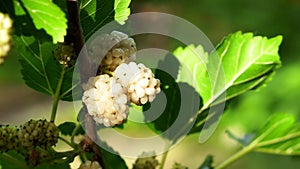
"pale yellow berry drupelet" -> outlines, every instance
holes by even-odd
[[[0,13],[0,64],[4,62],[4,60],[7,56],[9,51],[10,51],[11,47],[11,35],[10,35],[12,27],[12,21],[8,15],[6,14]]]

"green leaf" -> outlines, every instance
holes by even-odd
[[[63,135],[67,135],[71,136],[73,131],[74,131],[74,130],[76,126],[76,124],[72,122],[65,122],[61,124],[58,126],[58,128]]]
[[[53,50],[55,49],[55,45],[54,45],[46,39],[44,39],[40,36],[35,37],[33,36],[28,37],[21,35],[20,37],[14,36],[15,48],[20,57],[20,62],[22,67],[21,72],[26,84],[30,87],[40,92],[53,96],[57,90],[60,90],[59,98],[63,100],[70,101],[80,98],[80,92],[72,94],[72,90],[76,88],[80,87],[79,82],[80,84],[79,77],[75,77],[79,83],[72,85],[73,69],[64,70],[64,67],[57,62],[53,55]],[[57,87],[60,80],[62,80],[62,87],[59,89]],[[74,91],[80,91],[79,89]]]
[[[174,54],[183,66],[180,68],[177,81],[186,82],[195,87],[195,88],[200,94],[203,99],[205,109],[215,102],[219,96],[228,91],[225,98],[217,101],[219,102],[223,102],[238,95],[263,84],[270,75],[280,64],[280,58],[278,52],[279,46],[282,40],[282,36],[278,36],[274,38],[269,39],[265,37],[255,36],[251,33],[242,34],[240,31],[227,36],[217,48],[215,52],[211,53],[208,57],[201,46],[196,47],[190,46],[184,49],[180,48],[175,50]],[[188,80],[182,75],[186,74],[186,71],[193,72],[193,83],[189,78]]]
[[[125,161],[116,151],[109,147],[110,149],[111,150],[107,151],[101,148],[100,149],[103,158],[104,166],[105,164],[105,169],[128,169],[128,168]],[[102,144],[106,144],[103,146],[108,147],[108,145],[106,143],[102,142]],[[110,153],[113,152],[115,153]]]
[[[41,164],[35,167],[34,169],[71,169],[70,165],[67,163],[53,164],[52,164],[45,163]]]
[[[106,24],[114,20],[114,13],[115,15],[114,8],[114,1],[112,0],[82,0],[80,3],[80,18],[84,37],[87,39],[100,28]]]
[[[190,45],[185,48],[179,47],[173,52],[173,53],[180,63],[180,66],[178,72],[177,81],[180,82],[184,82],[189,84],[194,87],[197,92],[201,93],[201,97],[207,98],[206,93],[202,91],[208,87],[205,87],[210,85],[204,82],[202,77],[206,75],[206,66],[208,59],[208,55],[204,50],[202,46],[200,45],[196,47],[194,45]]]
[[[23,156],[19,154],[14,151],[10,151],[6,153],[0,153],[0,166],[2,166],[2,169],[29,169]]]
[[[67,20],[65,16],[65,13],[55,4],[50,0],[41,0],[37,1],[33,0],[21,0],[21,1],[31,17],[33,21],[33,22],[37,29],[44,29],[48,34],[52,36],[53,40],[54,43],[58,42],[62,42],[64,41],[64,37],[66,34],[67,24]]]
[[[114,17],[117,22],[123,25],[128,18],[128,17],[130,14],[130,8],[128,8],[130,4],[131,0],[115,0],[114,7],[115,13]]]
[[[212,167],[213,161],[213,157],[210,155],[208,155],[203,163],[199,168],[200,169],[214,169],[214,167]]]
[[[272,76],[274,71],[281,64],[278,52],[280,44],[282,40],[282,36],[279,36],[269,39],[265,37],[255,36],[251,33],[242,34],[240,31],[227,36],[218,46],[208,57],[201,46],[194,47],[196,46],[191,45],[185,48],[179,48],[173,52],[174,54],[179,61],[181,65],[178,72],[177,81],[181,82],[185,82],[193,86],[200,95],[203,100],[203,106],[198,112],[198,117],[192,132],[200,131],[210,108],[214,106],[216,107],[212,111],[212,115],[210,119],[215,116],[217,118],[217,114],[222,111],[217,109],[218,104],[223,103],[227,100],[237,96],[249,90],[258,88],[268,82]],[[187,76],[190,72],[193,76]]]
[[[67,135],[71,136],[73,134],[75,127],[76,129],[76,124],[73,122],[65,122],[61,124],[58,127],[58,128],[61,132],[63,135]],[[75,136],[80,134],[84,134],[85,133],[81,126],[80,126],[79,130],[78,128],[75,134]]]
[[[194,117],[196,112],[199,108],[201,103],[201,99],[195,90],[195,89],[186,83],[177,83],[175,80],[177,70],[173,69],[179,65],[178,61],[172,56],[167,55],[164,60],[160,61],[159,64],[158,69],[155,70],[155,78],[160,79],[161,83],[161,88],[162,92],[158,95],[151,104],[149,109],[149,104],[145,105],[143,108],[145,119],[145,121],[150,128],[154,131],[161,134],[161,136],[170,140],[174,143],[182,136],[188,133],[189,129],[193,126],[194,121],[190,118]],[[165,69],[160,71],[160,68]],[[166,65],[173,65],[171,66],[164,66]]]
[[[250,143],[255,145],[254,151],[262,152],[266,153],[284,155],[300,155],[300,125],[299,123],[295,123],[295,118],[293,114],[278,113],[271,117],[267,123],[259,132],[258,136]]]

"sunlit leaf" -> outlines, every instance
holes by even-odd
[[[130,14],[130,8],[128,8],[130,4],[131,0],[115,0],[114,7],[115,13],[114,17],[117,22],[121,24],[124,24]]]
[[[21,0],[21,1],[31,17],[33,21],[33,22],[37,29],[44,29],[48,34],[52,36],[53,40],[54,43],[59,42],[63,42],[67,27],[67,20],[65,16],[65,13],[55,4],[50,0],[41,0],[37,1],[33,0]]]
[[[228,36],[218,45],[217,49],[208,55],[208,57],[201,46],[196,47],[192,45],[185,48],[179,48],[173,52],[174,54],[179,61],[181,65],[179,68],[177,80],[180,82],[186,82],[195,88],[203,100],[203,107],[198,112],[198,119],[192,132],[200,131],[201,127],[205,121],[204,118],[206,118],[207,112],[212,106],[222,103],[245,92],[263,85],[269,80],[274,71],[280,64],[280,58],[278,52],[282,37],[279,36],[269,39],[265,37],[255,36],[251,33],[242,34],[241,32],[236,32]],[[216,109],[211,112],[217,115],[220,111]],[[191,74],[190,77],[186,75]],[[204,113],[205,115],[199,116]]]
[[[256,145],[254,151],[262,152],[266,153],[286,155],[300,155],[300,125],[299,123],[295,123],[295,117],[291,114],[289,114],[279,113],[272,116],[264,127],[260,130],[258,136],[251,143]]]
[[[236,32],[226,37],[218,47],[217,46],[216,52],[211,53],[208,57],[201,46],[195,47],[191,45],[184,49],[180,48],[175,50],[174,54],[182,64],[178,77],[178,81],[186,82],[195,87],[203,99],[206,108],[214,102],[221,95],[226,92],[226,98],[217,101],[222,102],[263,84],[270,75],[273,70],[280,64],[280,60],[278,52],[279,46],[282,40],[281,36],[269,39],[265,37],[255,36],[251,33],[242,34],[241,32]],[[186,79],[185,75],[187,70],[193,74],[192,79]]]

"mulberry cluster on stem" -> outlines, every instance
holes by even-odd
[[[136,47],[135,41],[127,35],[121,32],[116,31],[112,31],[110,34],[106,34],[101,36],[98,36],[94,39],[93,39],[89,48],[89,54],[94,64],[96,61],[96,63],[100,60],[102,60],[100,64],[100,66],[101,70],[105,69],[106,70],[110,71],[114,71],[119,64],[123,63],[127,63],[134,60],[135,59]]]
[[[19,138],[23,147],[27,149],[32,149],[36,147],[37,146],[41,147],[45,149],[54,145],[58,142],[58,136],[59,132],[58,128],[54,124],[54,123],[46,121],[47,120],[31,120],[22,125],[18,135]]]
[[[19,129],[16,127],[6,125],[4,126],[0,126],[0,152],[5,152],[9,150],[17,150],[19,147],[20,143],[18,137],[18,135]]]
[[[104,124],[106,126],[112,126],[123,123],[126,120],[128,112],[127,97],[122,86],[118,83],[116,81],[113,77],[108,77],[110,76],[106,75],[100,75],[89,79],[87,84],[82,87],[86,89],[83,95],[83,102],[86,104],[89,114],[92,115],[95,121],[100,124]]]
[[[100,71],[98,71],[98,75],[94,77],[90,77],[88,81],[82,86],[84,91],[82,99],[89,113],[97,123],[109,127],[124,123],[126,121],[128,114],[128,104],[131,102],[137,105],[142,105],[153,101],[156,96],[160,91],[160,83],[159,79],[154,78],[154,75],[151,70],[144,65],[132,62],[135,58],[136,47],[134,40],[123,33],[114,31],[112,33],[97,37],[92,41],[89,49],[89,53],[92,58],[96,58],[102,55],[105,56],[100,64]]]
[[[150,156],[149,158],[148,153],[144,153],[138,157],[133,165],[133,169],[155,169],[159,164],[159,163],[155,156]]]
[[[8,15],[6,14],[0,13],[0,64],[4,62],[4,58],[7,56],[9,51],[10,51],[11,45],[11,35],[10,35],[12,27],[12,21]]]
[[[136,64],[135,62],[131,62],[128,64],[124,64],[126,63],[121,64],[116,70],[114,75],[118,82],[120,82],[125,89],[127,89],[128,95],[130,99],[130,101],[138,105],[140,105],[144,104],[148,102],[152,102],[157,94],[161,91],[160,86],[160,80],[154,78],[154,75],[150,69],[148,68],[143,64]]]

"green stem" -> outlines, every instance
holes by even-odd
[[[246,147],[241,150],[232,156],[228,159],[223,162],[214,168],[217,169],[223,169],[225,168],[237,160],[245,155],[251,151],[252,151],[255,146],[256,145],[250,145]]]
[[[70,142],[62,137],[58,137],[58,138],[67,144],[71,147],[75,149],[76,148],[75,144],[74,144],[71,142]]]
[[[162,159],[160,164],[160,168],[158,169],[163,169],[168,155],[169,149],[171,147],[172,143],[171,141],[170,143],[168,143],[167,147],[166,145],[166,150],[163,154]]]
[[[74,139],[77,132],[80,128],[82,126],[79,124],[78,123],[72,133],[71,138],[71,144],[75,144]]]
[[[163,154],[161,162],[160,167],[159,169],[163,169],[166,161],[167,157],[169,151],[165,151],[167,152],[163,152],[165,153]]]
[[[63,68],[61,72],[61,75],[57,85],[57,87],[54,95],[53,98],[52,110],[51,117],[50,121],[53,122],[55,121],[58,105],[60,99],[60,95],[63,79],[64,79],[65,69]]]

